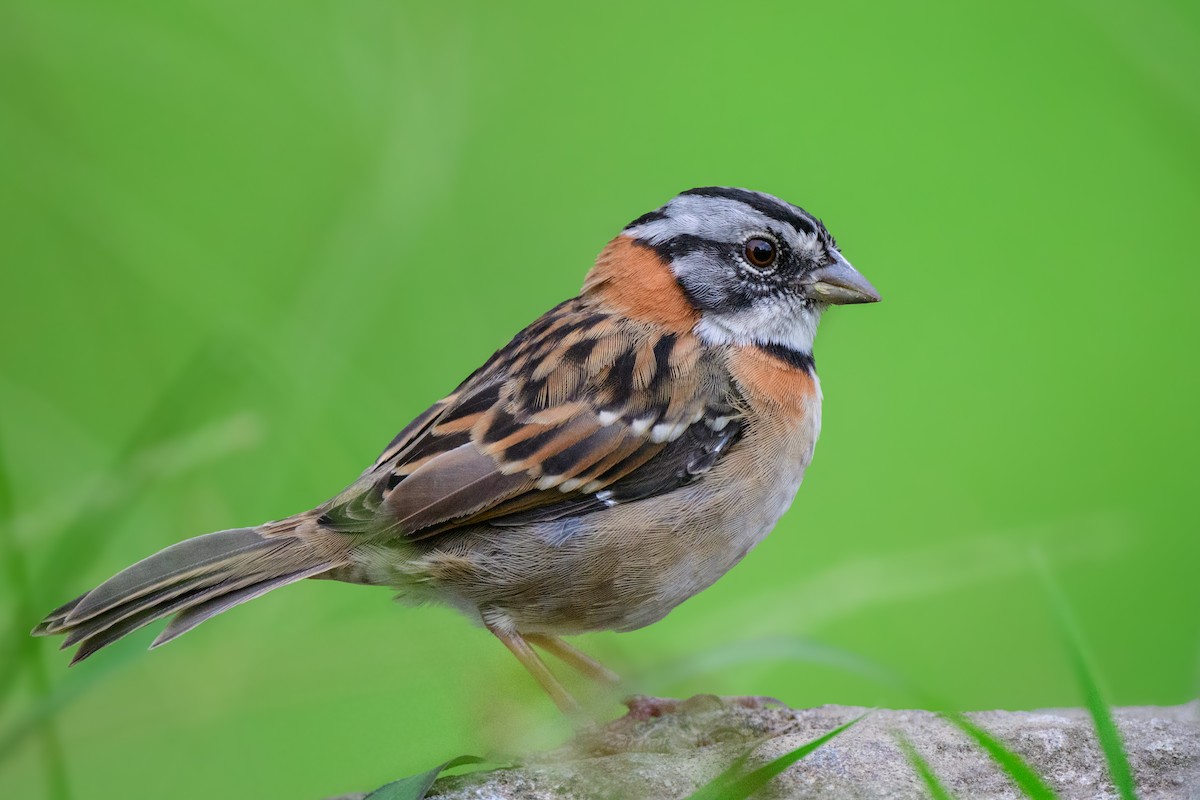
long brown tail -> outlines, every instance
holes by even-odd
[[[51,612],[32,632],[34,636],[66,634],[63,649],[78,644],[72,665],[128,634],[164,616],[176,615],[150,646],[155,648],[185,633],[211,617],[283,585],[325,572],[339,564],[338,547],[314,546],[311,523],[303,516],[269,524],[269,535],[263,535],[268,526],[219,531],[180,542],[125,569],[96,588]],[[297,535],[301,526],[307,527],[306,536]]]

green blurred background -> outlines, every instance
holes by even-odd
[[[399,608],[385,591],[315,581],[287,588],[229,614],[150,656],[147,630],[71,671],[53,642],[25,637],[39,616],[138,558],[188,535],[280,517],[319,502],[350,481],[400,427],[546,308],[576,291],[597,250],[628,221],[692,185],[727,184],[773,192],[820,215],[886,302],[830,312],[816,347],[826,398],[823,440],[797,503],[766,542],[717,585],[647,630],[578,640],[649,692],[769,694],[795,704],[914,705],[917,696],[841,666],[782,657],[782,648],[847,651],[965,708],[1033,708],[1082,702],[1029,553],[1042,551],[1071,599],[1114,704],[1173,704],[1195,697],[1200,683],[1197,494],[1197,222],[1200,208],[1200,5],[1179,0],[1139,3],[1021,0],[1015,3],[551,4],[141,0],[4,0],[0,20],[0,561],[0,796],[312,797],[371,787],[461,753],[521,748],[563,735],[552,707],[502,647],[446,610]],[[665,667],[709,664],[691,677]]]

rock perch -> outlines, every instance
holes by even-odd
[[[526,756],[518,768],[439,779],[427,796],[444,800],[560,800],[602,798],[670,800],[685,797],[721,772],[739,755],[754,748],[747,767],[760,765],[860,715],[868,714],[861,722],[775,778],[758,796],[764,798],[790,798],[915,800],[929,797],[895,741],[897,731],[909,739],[955,798],[1022,798],[1012,781],[965,735],[933,712],[829,706],[811,709],[791,709],[768,700],[700,695],[685,701],[631,701],[629,715],[578,735],[573,741],[553,751]],[[987,711],[967,715],[1026,759],[1063,800],[1117,798],[1089,716],[1082,708],[1025,712]],[[1200,700],[1183,706],[1118,708],[1113,712],[1127,751],[1141,800],[1200,800]]]

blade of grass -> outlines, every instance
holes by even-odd
[[[864,717],[858,717],[740,777],[735,777],[749,756],[748,752],[739,757],[729,769],[691,795],[687,800],[744,800],[748,798],[789,767],[836,737],[860,721]]]
[[[955,800],[950,793],[939,780],[929,764],[920,754],[908,739],[898,731],[894,734],[901,749],[909,763],[922,781],[932,800]]]
[[[853,653],[820,643],[797,638],[777,637],[766,637],[736,642],[687,655],[636,675],[633,681],[655,687],[663,687],[739,664],[762,662],[780,663],[786,661],[835,667],[905,694],[912,694],[916,691],[903,677],[885,667]],[[660,691],[648,691],[650,695],[664,694]]]
[[[178,372],[154,400],[140,422],[116,449],[111,462],[113,473],[123,473],[142,453],[162,450],[164,440],[171,438],[182,409],[189,407],[198,385],[203,385],[216,368],[211,363],[214,355],[206,345],[199,348],[181,367]],[[102,502],[81,506],[78,515],[63,527],[43,565],[42,574],[37,575],[40,586],[55,587],[71,582],[91,564],[111,539],[96,532],[116,529],[116,521],[127,512],[123,504],[113,503],[108,491],[113,487],[108,484],[97,487]],[[142,471],[138,483],[126,485],[127,495],[140,493],[161,476],[153,468]]]
[[[58,528],[51,555],[44,561],[42,570],[33,570],[21,559],[3,558],[9,570],[25,569],[26,601],[15,604],[4,640],[11,643],[8,650],[17,654],[32,653],[29,658],[14,658],[0,664],[0,704],[10,695],[22,670],[32,667],[42,670],[42,646],[27,634],[30,626],[50,604],[35,590],[71,582],[94,561],[107,537],[94,535],[96,530],[116,529],[127,508],[118,500],[145,490],[156,481],[182,472],[257,440],[256,427],[241,416],[164,441],[174,418],[171,409],[203,375],[205,353],[203,348],[162,392],[142,421],[111,460],[115,471],[129,466],[127,478],[122,483],[104,482],[93,487],[93,496],[76,507],[72,516]],[[52,685],[47,681],[32,707],[19,719],[0,734],[0,763],[15,753],[26,738],[43,731],[55,715],[98,680],[132,659],[136,648],[116,648],[104,669],[94,667],[81,674],[65,678]],[[12,548],[17,546],[10,515],[1,528]],[[32,675],[35,682],[39,680],[36,670]]]
[[[1137,800],[1132,773],[1120,735],[1099,685],[1094,667],[1085,647],[1083,635],[1069,603],[1042,553],[1035,549],[1032,556],[1072,663],[1077,678],[1084,693],[1086,704],[1093,719],[1098,739],[1105,757],[1112,781],[1122,800]]]
[[[201,382],[206,372],[205,353],[201,350],[160,394],[141,423],[118,449],[111,460],[112,472],[122,474],[123,481],[99,481],[88,489],[89,495],[80,501],[69,518],[63,520],[56,530],[39,532],[39,537],[54,542],[40,569],[30,569],[30,604],[32,612],[18,606],[14,608],[2,639],[20,651],[25,647],[29,629],[42,613],[57,603],[43,595],[50,591],[60,595],[58,602],[70,594],[65,588],[60,592],[54,588],[72,585],[101,552],[110,538],[95,532],[119,529],[121,519],[128,511],[122,499],[140,494],[163,477],[183,472],[209,459],[243,447],[258,438],[244,418],[236,417],[224,423],[165,442],[172,419],[171,408],[179,406],[190,388]],[[0,704],[8,696],[24,663],[16,658],[0,662]],[[197,447],[202,435],[209,444]],[[143,469],[127,469],[131,465],[143,465]]]
[[[426,772],[391,782],[369,793],[364,800],[422,800],[442,772],[455,767],[471,764],[485,763],[486,759],[470,755],[464,755],[450,760]]]
[[[78,529],[84,519],[99,529],[110,525],[117,529],[125,506],[118,501],[144,491],[156,481],[183,474],[213,459],[234,451],[255,440],[256,430],[251,419],[245,416],[238,416],[159,444],[151,449],[138,452],[128,461],[132,465],[148,465],[143,468],[130,468],[122,479],[105,482],[103,494],[97,489],[96,502],[82,505],[60,535],[65,539],[88,535]],[[28,602],[15,605],[9,625],[0,639],[5,642],[4,659],[0,661],[0,705],[5,700],[26,662],[15,655],[29,645],[28,629],[49,607],[44,598],[37,598],[31,588]],[[68,583],[91,562],[86,560],[78,562],[78,570],[65,569],[63,573],[52,575],[44,569],[39,579],[30,581],[31,586],[42,580],[58,585]],[[5,536],[15,527],[11,519],[6,524]],[[26,574],[32,571],[26,562],[24,567]]]
[[[60,711],[93,685],[114,672],[136,654],[141,652],[140,648],[126,646],[122,656],[114,653],[112,657],[97,662],[96,666],[84,671],[76,671],[53,687],[51,691],[39,699],[0,735],[0,765],[18,752],[25,739],[39,730]]]
[[[736,780],[744,771],[744,766],[757,747],[769,740],[770,737],[763,737],[744,752],[737,756],[730,765],[711,781],[691,795],[685,800],[719,800],[725,796],[721,793]]]
[[[1010,750],[1000,741],[958,712],[943,712],[941,716],[975,740],[1010,777],[1030,800],[1057,800],[1057,796],[1053,790],[1049,788],[1023,758]]]
[[[13,501],[2,449],[0,449],[0,551],[17,596],[15,616],[29,618],[35,613],[33,594],[25,556],[15,539],[12,531]],[[66,800],[70,795],[65,755],[52,718],[44,717],[31,730],[36,730],[42,743],[49,797]],[[34,692],[41,703],[51,695],[51,688],[39,644],[30,637],[25,637],[24,645],[19,647],[19,658],[29,672]]]

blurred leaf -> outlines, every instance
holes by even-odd
[[[70,677],[57,682],[48,693],[42,696],[29,708],[6,730],[0,733],[0,765],[15,753],[27,737],[37,732],[42,724],[58,713],[88,689],[129,661],[136,654],[142,652],[140,648],[126,647],[118,651],[115,647],[113,654],[89,669],[73,671]]]
[[[1085,646],[1084,638],[1066,595],[1062,590],[1043,554],[1035,549],[1032,555],[1080,685],[1083,691],[1086,704],[1093,719],[1098,739],[1105,756],[1111,778],[1123,800],[1136,800],[1136,792],[1131,770],[1121,737],[1099,685],[1094,666]]]
[[[15,541],[12,528],[13,504],[9,480],[2,449],[0,449],[0,555],[8,568],[8,572],[17,593],[16,616],[32,614],[32,595],[25,556]],[[57,732],[48,717],[39,717],[29,727],[29,731],[40,733],[42,741],[48,788],[51,797],[62,799],[70,796],[65,757]],[[12,675],[17,675],[16,661],[22,661],[30,673],[34,690],[41,703],[52,693],[42,660],[39,646],[27,636],[18,653],[13,654]],[[0,762],[6,752],[5,742],[0,738]],[[12,741],[17,742],[22,737],[18,736]]]
[[[485,759],[476,756],[464,755],[450,760],[424,773],[400,779],[385,785],[368,794],[364,800],[422,800],[427,792],[443,771],[463,765],[485,763]]]
[[[942,716],[976,741],[1013,780],[1029,800],[1056,800],[1057,796],[1042,780],[1023,758],[1006,747],[1003,743],[959,713],[955,712],[944,712]]]
[[[29,636],[28,630],[51,605],[32,586],[53,587],[71,583],[99,555],[108,539],[95,530],[116,529],[126,510],[122,500],[145,490],[155,482],[186,471],[258,440],[257,425],[244,414],[166,440],[165,433],[176,419],[191,384],[198,379],[202,359],[199,355],[166,387],[150,412],[114,457],[112,471],[121,473],[121,477],[97,482],[78,501],[74,514],[55,534],[55,547],[35,580],[22,573],[26,565],[12,538],[13,520],[5,486],[0,485],[0,536],[11,581],[21,594],[3,637],[8,651],[25,657],[5,659],[0,665],[0,702],[10,694],[23,667],[33,665],[35,672],[42,669],[39,643]],[[103,676],[131,660],[138,648],[117,648],[102,668],[96,667],[51,684],[43,675],[33,677],[40,687],[36,701],[18,720],[0,734],[0,764],[13,754],[27,737],[44,730],[49,720]]]
[[[742,800],[748,798],[789,767],[859,722],[864,717],[858,717],[740,777],[738,775],[754,748],[739,756],[731,766],[713,780],[688,797],[688,800]]]
[[[1127,551],[1133,538],[1131,520],[1110,511],[1091,510],[987,533],[965,534],[931,544],[907,543],[901,550],[874,549],[807,573],[804,580],[766,588],[734,598],[714,616],[704,618],[704,625],[735,626],[747,636],[779,628],[784,620],[808,635],[845,624],[847,619],[873,609],[887,608],[919,598],[952,594],[1027,575],[1028,561],[1021,546],[1014,546],[1015,542],[1039,541],[1071,531],[1070,541],[1058,546],[1059,556],[1071,562],[1106,562]],[[805,608],[804,614],[792,621],[793,608]]]
[[[898,731],[895,735],[903,753],[924,784],[932,800],[953,800],[953,797],[936,776],[929,764],[920,754],[908,739]]]
[[[211,377],[207,364],[210,353],[202,347],[179,370],[160,392],[139,423],[116,449],[111,461],[111,473],[125,476],[116,484],[105,481],[94,487],[94,501],[80,506],[77,515],[59,532],[38,576],[38,586],[53,587],[68,584],[87,568],[110,540],[103,532],[118,528],[117,521],[127,512],[120,500],[146,491],[149,486],[171,473],[162,467],[189,467],[202,461],[188,462],[183,455],[163,455],[178,448],[191,451],[204,460],[245,445],[246,438],[236,433],[226,441],[233,443],[233,448],[213,447],[211,442],[197,447],[191,431],[175,443],[170,442],[177,429],[182,409],[189,406],[189,397]],[[147,452],[160,454],[141,463]],[[132,470],[129,465],[139,465],[140,469]]]
[[[906,694],[913,694],[918,691],[902,676],[886,667],[854,653],[822,643],[805,639],[784,637],[766,637],[724,644],[702,651],[690,653],[642,672],[633,677],[633,682],[654,686],[668,686],[702,675],[720,671],[731,666],[749,663],[778,663],[793,662],[834,667]],[[646,692],[651,695],[663,692]]]
[[[258,430],[254,420],[246,415],[239,415],[136,451],[127,446],[112,468],[120,477],[98,482],[91,487],[91,494],[85,493],[72,518],[59,531],[42,533],[43,538],[54,534],[57,545],[33,584],[45,587],[69,586],[102,551],[107,538],[96,531],[116,528],[127,507],[120,501],[148,490],[155,482],[184,473],[214,459],[244,447],[258,439]],[[24,649],[29,629],[54,602],[31,590],[27,602],[15,606],[7,628],[1,638],[6,644],[6,650]],[[0,665],[0,702],[11,692],[23,662],[14,658],[6,658]],[[10,572],[18,568],[19,561],[6,559]],[[62,590],[63,598],[79,588]],[[6,524],[6,533],[12,528],[11,520]]]

